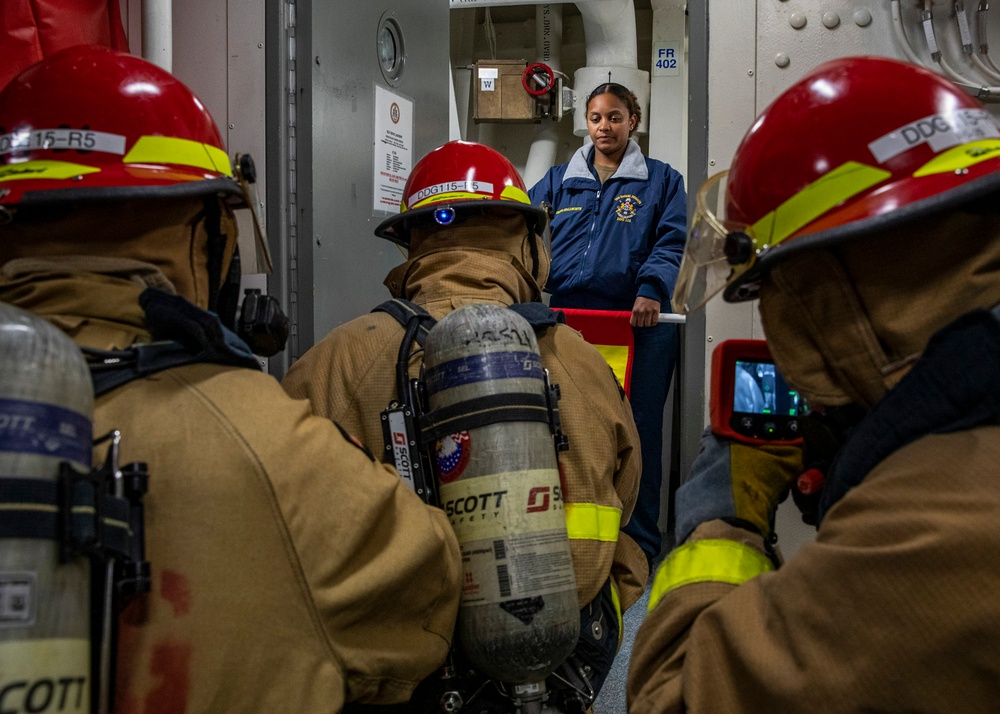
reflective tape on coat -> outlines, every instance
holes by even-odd
[[[719,582],[739,585],[765,572],[773,570],[773,565],[767,556],[753,548],[733,541],[720,539],[689,542],[679,547],[662,563],[655,576],[647,611],[652,611],[662,598],[668,593],[683,586],[700,582]]]

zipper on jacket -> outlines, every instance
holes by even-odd
[[[594,232],[597,222],[600,206],[600,200],[603,187],[600,187],[596,193],[596,201],[595,210],[592,219],[591,227],[588,234],[588,242],[581,263],[580,269],[578,272],[578,287],[582,280],[582,274],[586,266],[586,262],[592,245]]]

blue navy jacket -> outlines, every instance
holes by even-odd
[[[664,162],[644,157],[637,143],[630,140],[618,169],[602,186],[592,166],[593,145],[582,146],[567,164],[554,167],[528,192],[533,204],[550,203],[555,213],[552,223],[552,267],[545,289],[551,293],[553,306],[630,311],[637,295],[657,300],[668,311],[686,240],[686,196],[682,175]]]

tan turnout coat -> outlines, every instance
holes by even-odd
[[[620,509],[622,525],[629,519],[636,495],[641,465],[638,438],[631,412],[605,360],[574,329],[561,325],[551,328],[538,340],[543,364],[561,389],[560,411],[563,431],[569,437],[570,449],[559,456],[566,476],[567,502]],[[292,396],[310,399],[317,414],[336,420],[376,452],[384,453],[380,414],[395,396],[395,367],[404,329],[390,314],[369,313],[335,329],[294,364],[282,382]],[[497,251],[470,250],[456,247],[414,258],[391,272],[385,281],[392,294],[416,303],[438,319],[465,303],[486,302],[505,306],[533,299],[528,282],[509,257]],[[581,607],[592,600],[611,575],[624,610],[640,597],[647,577],[647,564],[637,545],[621,531],[614,540],[571,539],[571,547]],[[410,364],[412,377],[418,374],[420,356],[414,356]]]
[[[779,569],[738,586],[703,581],[668,593],[642,624],[633,648],[628,687],[630,711],[639,714],[670,712],[996,712],[1000,706],[1000,479],[1000,426],[982,426],[960,432],[924,436],[888,456],[826,513],[814,542],[803,547]],[[877,404],[923,351],[931,335],[968,310],[1000,302],[1000,243],[996,215],[957,212],[939,214],[837,247],[806,252],[779,265],[765,279],[759,305],[769,346],[783,375],[814,404]],[[702,525],[694,536],[746,539],[747,533],[718,521]]]
[[[421,503],[392,469],[373,461],[326,419],[312,416],[308,403],[291,399],[271,376],[247,369],[200,364],[171,369],[133,382],[96,400],[95,434],[120,429],[124,462],[139,460],[149,463],[149,491],[145,499],[147,555],[152,565],[152,592],[129,605],[121,617],[117,712],[339,712],[347,699],[382,703],[408,700],[414,685],[440,665],[448,649],[458,605],[459,552],[445,514]],[[46,318],[83,346],[115,350],[149,338],[137,300],[144,287],[127,278],[57,270],[19,272],[17,260],[3,267],[0,298]]]
[[[822,522],[816,542],[802,547],[781,569],[737,586],[720,583],[696,583],[669,593],[644,621],[634,644],[627,693],[632,713],[703,712],[995,712],[1000,694],[1000,569],[1000,531],[996,526],[1000,495],[996,477],[1000,454],[1000,427],[986,426],[968,431],[925,437],[892,454],[830,510]],[[741,538],[739,530],[715,521],[713,537]]]

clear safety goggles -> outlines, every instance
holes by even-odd
[[[692,219],[672,303],[675,312],[685,314],[696,311],[704,306],[708,300],[723,290],[730,281],[750,268],[757,257],[749,234],[749,225],[724,219],[728,170],[709,178],[698,192],[695,213]]]

